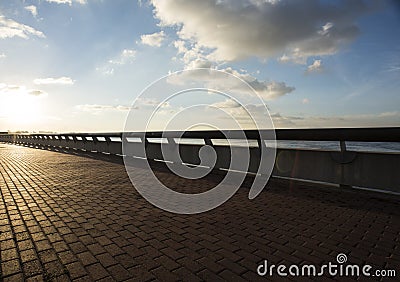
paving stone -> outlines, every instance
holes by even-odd
[[[83,265],[85,266],[96,263],[97,261],[97,259],[89,252],[85,252],[77,255],[77,256],[80,260]]]
[[[129,278],[130,278],[130,273],[121,265],[118,264],[113,266],[107,267],[107,271],[111,274],[116,281],[123,281]]]
[[[69,276],[73,279],[81,277],[87,275],[87,271],[85,269],[82,265],[82,264],[78,262],[76,262],[66,265],[67,271],[68,269]]]
[[[120,264],[126,269],[130,268],[136,265],[135,261],[132,257],[127,254],[123,254],[115,257],[115,260]]]
[[[2,261],[6,261],[16,259],[18,259],[18,254],[16,249],[14,248],[10,249],[8,249],[3,251],[2,250],[0,254],[1,260]]]
[[[9,276],[3,278],[3,282],[21,282],[25,281],[22,273],[17,273],[19,274],[16,274]]]
[[[77,257],[73,252],[69,251],[66,251],[58,253],[58,257],[60,258],[61,263],[63,263],[65,265],[72,263],[77,261]]]
[[[47,280],[50,280],[55,279],[65,274],[69,275],[69,271],[65,265],[58,261],[53,261],[44,264],[45,276]]]
[[[96,263],[88,266],[86,268],[92,278],[96,280],[99,279],[104,278],[108,276],[109,276],[109,274],[106,270],[100,263]]]
[[[21,251],[20,254],[21,260],[22,262],[26,262],[37,259],[38,257],[36,253],[35,249],[28,249],[30,250]]]
[[[39,257],[42,263],[45,263],[57,260],[58,259],[57,254],[53,249],[48,249],[50,250],[46,250],[39,253]]]
[[[26,262],[22,264],[23,271],[25,275],[25,276],[30,277],[38,275],[43,273],[43,270],[41,264],[39,260],[31,260],[33,261]]]
[[[32,241],[30,240],[24,240],[22,241],[18,241],[18,247],[20,251],[31,249],[34,249],[34,245]]]
[[[114,265],[118,263],[113,257],[111,254],[107,253],[102,253],[104,254],[97,255],[96,257],[98,261],[102,264],[102,266],[107,268],[108,267]]]
[[[179,276],[172,272],[161,266],[157,268],[152,270],[151,269],[151,273],[155,275],[159,281],[163,281],[161,280],[168,281],[177,281],[179,280]]]
[[[16,259],[13,260],[1,262],[1,272],[4,277],[19,273],[20,271],[21,273],[21,267],[19,261]]]
[[[29,277],[24,280],[27,282],[45,282],[45,279],[43,275],[41,273],[40,275],[32,276],[34,277]]]

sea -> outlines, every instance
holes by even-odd
[[[296,149],[317,150],[336,151],[340,151],[340,143],[337,141],[291,141],[279,140],[275,142],[277,148]],[[358,142],[346,141],[346,149],[349,151],[391,153],[400,153],[400,142]],[[212,143],[215,145],[230,145],[229,144],[236,146],[244,146],[257,147],[258,145],[256,140],[234,140],[212,139]],[[201,139],[185,139],[175,139],[175,142],[182,144],[187,144],[204,145],[204,141]],[[149,142],[160,143],[167,143],[167,140],[162,138],[149,138]],[[273,146],[273,143],[266,141],[266,146]]]

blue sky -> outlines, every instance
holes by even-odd
[[[205,67],[234,74],[254,87],[267,106],[277,128],[377,126],[400,126],[400,38],[397,34],[400,26],[400,8],[394,1],[287,1],[283,0],[203,1],[180,0],[166,1],[50,0],[33,1],[0,1],[0,130],[57,131],[120,131],[124,129],[125,120],[129,111],[149,110],[148,106],[155,105],[164,99],[162,92],[156,97],[143,98],[131,106],[135,99],[149,84],[171,72],[199,67]],[[223,109],[229,114],[243,121],[243,111],[223,97],[215,97],[206,93],[196,93],[166,103],[152,129],[161,129],[164,121],[200,101]],[[207,115],[219,114],[205,110],[182,118],[197,122]],[[255,101],[243,97],[247,106]],[[251,127],[247,122],[242,127]]]

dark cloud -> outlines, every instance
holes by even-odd
[[[282,56],[282,61],[292,61],[304,63],[305,59],[310,56],[318,56],[334,54],[339,50],[341,46],[354,40],[360,32],[356,22],[359,17],[375,7],[364,1],[339,1],[335,2],[311,0],[298,1],[236,0],[229,1],[211,0],[175,0],[171,1],[157,0],[152,0],[155,17],[160,20],[160,25],[177,27],[177,33],[180,38],[179,44],[180,52],[184,52],[194,59],[201,57],[216,61],[231,61],[243,59],[254,56],[262,58],[268,58],[272,56]],[[182,40],[187,45],[182,45]]]

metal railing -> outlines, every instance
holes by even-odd
[[[363,187],[395,192],[400,192],[400,153],[366,152],[347,151],[346,145],[347,141],[366,142],[400,142],[400,127],[391,127],[389,128],[340,128],[318,129],[276,129],[275,134],[277,140],[304,141],[337,141],[340,145],[340,151],[279,148],[276,151],[276,159],[272,176],[322,182],[347,186]],[[145,156],[138,156],[153,160],[172,161],[163,158],[161,146],[173,142],[174,137],[191,142],[178,142],[181,159],[186,164],[198,165],[200,163],[199,156],[199,151],[203,145],[212,145],[218,157],[213,171],[223,171],[229,169],[230,149],[228,145],[217,145],[215,141],[225,139],[224,133],[219,131],[190,131],[184,132],[171,131],[167,132],[95,133],[39,134],[0,134],[0,142],[10,143],[33,147],[62,148],[122,156],[122,138],[129,138],[128,144],[134,149],[130,152],[135,152],[134,147],[145,145]],[[247,140],[254,140],[256,145],[242,149],[250,151],[250,161],[247,173],[257,173],[261,155],[260,144],[266,140],[260,140],[260,136],[269,136],[254,130],[244,130]],[[235,131],[231,131],[229,137],[235,139]],[[237,134],[238,138],[243,135]],[[161,139],[157,141],[151,139]]]

